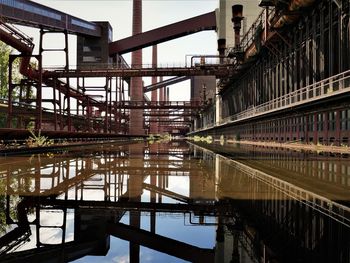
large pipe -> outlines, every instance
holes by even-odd
[[[16,38],[11,34],[1,29],[0,30],[0,40],[19,51],[23,54],[21,55],[26,55],[26,57],[23,57],[20,64],[19,71],[22,75],[34,78],[34,79],[38,79],[39,78],[39,74],[32,69],[31,69],[29,65],[30,63],[30,57],[32,53],[33,49],[34,48],[30,46],[23,42],[19,39]]]
[[[153,68],[157,68],[158,54],[157,49],[157,45],[154,45],[152,49],[152,66]],[[154,122],[151,122],[150,125],[150,133],[152,134],[156,134],[158,131],[158,123]],[[157,95],[158,97],[158,90],[156,89],[151,91],[151,100],[152,102],[156,102],[158,100]],[[152,78],[152,85],[155,85],[157,82],[157,78],[158,77],[154,76]],[[156,110],[153,109],[152,111],[154,114]],[[151,119],[153,120],[152,117]]]

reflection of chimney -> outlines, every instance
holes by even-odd
[[[241,5],[233,5],[232,8],[232,18],[233,26],[235,34],[235,47],[239,47],[240,45],[240,38],[241,22],[243,19],[243,6]]]
[[[223,64],[225,54],[226,46],[226,39],[218,39],[218,50],[220,58],[220,64]]]

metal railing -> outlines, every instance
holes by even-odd
[[[199,130],[204,130],[215,126],[219,126],[242,121],[247,119],[264,115],[274,112],[305,104],[308,103],[338,95],[343,93],[350,92],[350,70],[338,74],[305,87],[256,106],[251,106],[247,109],[243,111],[225,118],[215,124],[212,123],[204,127]]]
[[[34,47],[33,39],[27,35],[19,29],[13,25],[7,24],[5,22],[2,18],[1,16],[0,18],[0,28],[23,43],[30,48],[33,49]]]
[[[241,50],[244,51],[251,45],[252,45],[254,41],[256,36],[256,32],[259,28],[259,27],[263,30],[265,27],[266,22],[265,9],[263,9],[260,13],[257,18],[252,24],[248,30],[242,38],[240,45]],[[269,17],[270,17],[274,16],[275,12],[275,8],[271,8],[269,11]],[[231,47],[227,49],[226,54],[227,55],[235,50],[236,47]]]
[[[261,182],[266,184],[287,196],[292,199],[296,200],[301,203],[338,222],[346,226],[346,227],[350,227],[350,208],[319,195],[301,188],[292,184],[272,176],[261,171],[257,170],[239,162],[220,155],[220,157],[226,161],[228,165],[233,167],[239,170],[245,174]]]

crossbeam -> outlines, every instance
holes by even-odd
[[[64,70],[46,71],[43,75],[48,78],[63,78],[70,77],[68,78],[87,77],[120,77],[124,78],[133,77],[160,76],[215,76],[219,78],[227,77],[234,72],[233,71],[232,65],[207,64],[199,66],[191,67],[170,67],[160,68],[162,67],[154,68],[131,68],[127,69],[119,68],[99,68],[93,67],[89,69],[86,68],[82,69],[68,70]]]
[[[107,231],[112,235],[119,238],[162,252],[188,261],[195,262],[214,262],[215,254],[213,249],[207,249],[201,248],[182,242],[172,239],[144,230],[131,226],[120,223],[110,223],[107,227]]]
[[[201,15],[185,20],[165,26],[152,30],[132,36],[110,43],[109,50],[109,55],[112,56],[116,54],[122,54],[134,51],[143,48],[154,45],[188,35],[199,32],[205,30],[216,30],[216,16],[215,11],[209,13]]]

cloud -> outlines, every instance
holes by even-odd
[[[121,256],[117,256],[113,258],[112,257],[112,262],[123,263],[129,263],[129,255],[125,255]]]

